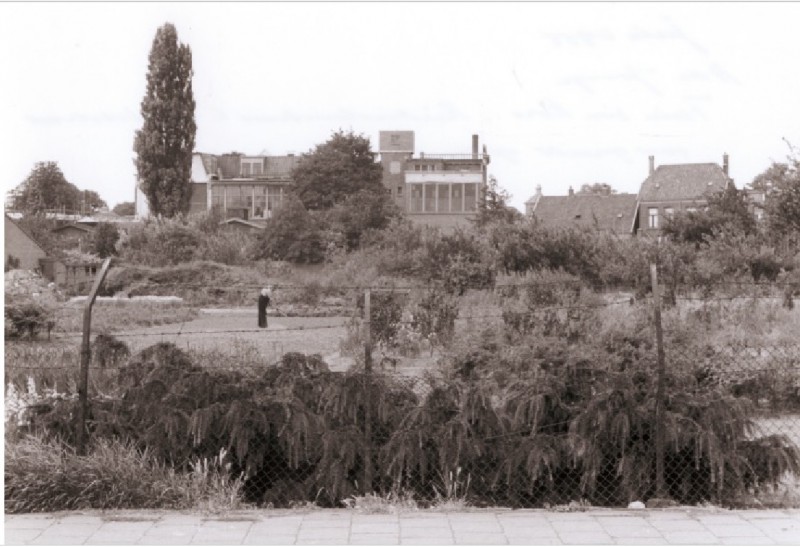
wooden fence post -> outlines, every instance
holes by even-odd
[[[83,331],[79,383],[78,389],[79,401],[77,416],[77,435],[76,440],[78,455],[84,455],[86,450],[86,420],[88,412],[88,375],[91,356],[90,337],[92,308],[97,294],[110,266],[111,258],[106,258],[96,277],[85,304],[83,316]]]
[[[663,422],[665,386],[665,358],[663,342],[663,334],[661,318],[661,305],[657,274],[657,267],[656,263],[651,263],[650,268],[654,307],[654,321],[656,334],[657,354],[657,382],[655,408],[655,448],[656,470],[656,495],[660,498],[668,498],[665,486],[664,451],[664,426]]]
[[[364,296],[364,315],[365,319],[364,326],[365,344],[364,348],[365,366],[364,372],[365,386],[365,429],[364,433],[365,437],[364,470],[364,493],[368,494],[372,492],[372,426],[371,422],[372,418],[372,358],[371,325],[371,290],[366,288]]]

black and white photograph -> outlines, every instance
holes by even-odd
[[[55,2],[0,2],[0,143],[4,199],[4,545],[800,545],[800,2],[327,2]]]

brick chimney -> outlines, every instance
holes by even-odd
[[[652,156],[649,156],[649,174],[651,175],[654,173],[655,169],[654,156],[650,155]]]
[[[473,134],[472,137],[472,155],[473,159],[477,159],[478,157],[479,145],[479,137],[477,134]]]
[[[723,153],[723,163],[722,168],[725,175],[728,176],[729,174],[729,157],[727,153]]]

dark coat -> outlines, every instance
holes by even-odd
[[[269,296],[259,295],[258,304],[258,326],[261,328],[267,328],[267,307],[270,302]]]

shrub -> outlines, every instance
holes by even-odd
[[[120,238],[120,234],[116,225],[106,222],[102,222],[97,225],[92,236],[92,252],[101,258],[105,258],[117,254],[116,245]]]
[[[50,315],[42,305],[30,300],[25,300],[7,303],[5,307],[5,337],[9,339],[27,338],[32,340],[41,331],[47,328],[51,320]]]

